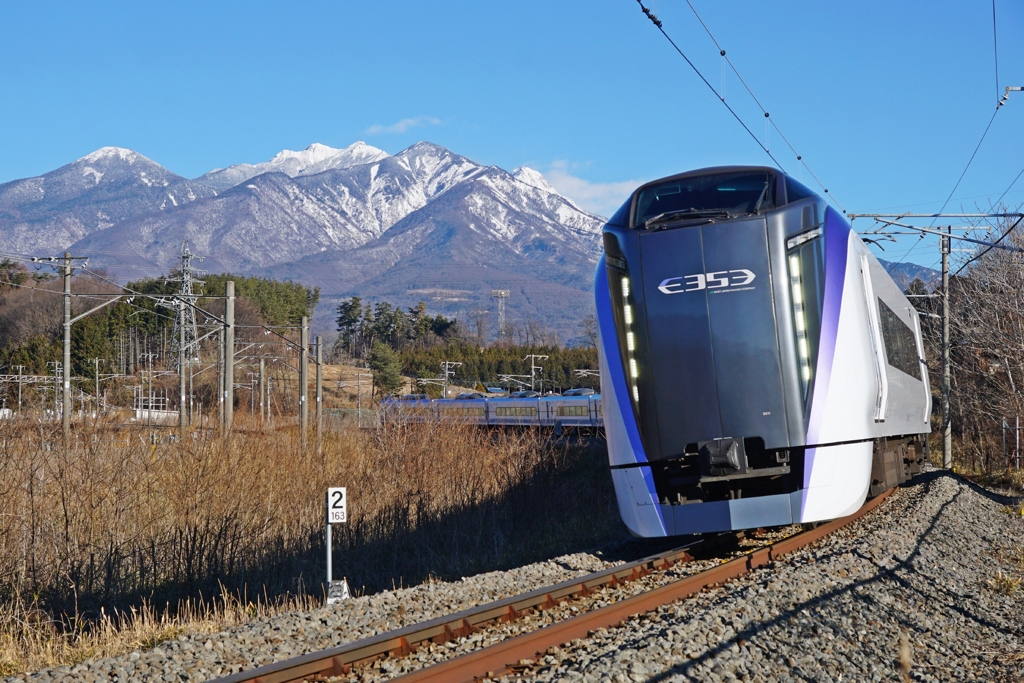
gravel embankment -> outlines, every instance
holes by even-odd
[[[872,514],[814,546],[738,581],[644,615],[553,652],[526,669],[525,678],[538,680],[639,681],[688,680],[899,680],[901,637],[913,680],[1013,680],[1024,665],[1024,586],[1009,596],[1005,588],[1024,575],[1024,519],[1006,513],[1006,501],[994,499],[943,473],[931,473],[894,495]],[[450,583],[437,582],[349,600],[330,607],[262,619],[217,634],[182,636],[151,650],[5,679],[12,681],[200,681],[359,639],[593,572],[612,564],[601,557],[580,553],[507,571],[489,573]],[[383,660],[340,679],[371,683],[435,663],[699,571],[721,561],[713,558],[673,568],[518,621],[499,625],[456,642],[428,646],[405,658]],[[777,531],[756,545],[779,538]],[[1010,580],[997,584],[997,571]]]
[[[878,681],[885,680],[946,681],[953,680],[1024,681],[1024,581],[1013,591],[1012,582],[1024,578],[1024,518],[1007,501],[944,473],[932,472],[895,494],[874,513],[817,544],[729,584],[648,613],[557,650],[534,663],[519,680],[648,681]]]
[[[288,613],[254,621],[219,633],[183,636],[148,650],[5,678],[7,683],[18,681],[139,681],[196,682],[353,641],[587,574],[614,564],[590,554],[578,553],[505,571],[482,574],[455,582],[433,582],[348,600],[312,611]]]

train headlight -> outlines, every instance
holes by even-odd
[[[633,308],[630,300],[631,292],[631,284],[629,278],[622,275],[619,279],[625,339],[625,360],[627,371],[627,382],[629,386],[631,396],[635,406],[639,401],[639,392],[637,382],[639,375],[639,369],[638,364],[633,354],[636,350],[636,335],[632,327],[634,320]]]
[[[805,394],[811,378],[810,349],[808,338],[807,320],[805,306],[805,299],[801,274],[801,264],[799,255],[795,254],[789,256],[789,265],[791,292],[799,371]]]

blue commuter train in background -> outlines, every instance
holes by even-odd
[[[684,173],[642,185],[606,224],[595,283],[604,424],[615,491],[623,521],[636,536],[661,536],[812,522],[840,517],[856,511],[866,499],[910,478],[923,466],[932,402],[917,311],[841,215],[815,193],[782,172],[768,167],[717,167]]]
[[[498,426],[553,427],[557,434],[564,429],[599,428],[603,426],[601,395],[589,388],[569,389],[561,394],[543,394],[533,391],[519,391],[507,396],[490,396],[477,392],[465,392],[455,397],[430,400],[426,394],[412,394],[384,399],[381,406],[383,419],[404,422],[422,422],[438,420],[468,424]]]

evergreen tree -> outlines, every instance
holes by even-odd
[[[402,369],[402,363],[397,353],[388,345],[379,341],[374,343],[370,355],[369,362],[375,389],[382,396],[396,392],[403,386]]]
[[[350,356],[356,356],[360,333],[363,312],[361,297],[352,297],[338,305],[337,310],[338,316],[336,320],[339,333],[339,343],[343,344]]]

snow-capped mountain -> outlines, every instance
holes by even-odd
[[[44,176],[0,185],[0,249],[17,252],[71,250],[123,279],[162,274],[175,267],[183,239],[190,241],[193,252],[206,256],[206,270],[285,277],[320,286],[326,298],[342,295],[384,296],[404,305],[426,297],[451,314],[488,306],[491,287],[514,289],[508,311],[546,320],[582,316],[600,247],[601,220],[556,192],[538,171],[521,166],[512,172],[479,164],[437,145],[422,141],[392,156],[359,142],[341,151],[315,144],[301,152],[283,151],[266,164],[238,165],[187,181],[132,151],[105,148]]]
[[[482,166],[435,144],[420,142],[395,155],[374,162],[292,178],[280,171],[261,174],[203,201],[169,214],[150,214],[132,218],[75,244],[76,251],[101,253],[115,249],[136,254],[140,265],[159,270],[173,264],[183,239],[192,242],[194,251],[207,255],[207,267],[238,271],[273,267],[324,252],[343,254],[382,239],[379,250],[365,249],[350,269],[389,267],[401,257],[370,263],[370,255],[387,252],[402,231],[390,235],[395,226],[415,213],[414,223],[437,226],[440,213],[450,217],[451,200],[440,200],[458,189],[462,202],[459,209],[475,231],[493,245],[514,252],[527,248],[525,234],[541,231],[552,248],[568,239],[574,253],[591,264],[596,260],[600,219],[584,212],[549,187],[542,187],[535,171],[520,169],[517,176],[495,167]]]
[[[380,160],[388,156],[384,151],[366,144],[360,140],[343,149],[336,149],[316,142],[302,151],[282,150],[269,161],[253,165],[247,164],[236,164],[224,169],[215,169],[194,180],[218,190],[228,189],[254,177],[269,172],[280,172],[292,177],[315,174],[331,169],[341,169]]]
[[[212,188],[176,175],[137,152],[117,147],[105,147],[44,175],[0,184],[0,249],[10,252],[30,254],[59,251],[94,232],[106,229],[135,216],[166,211],[217,194]]]

